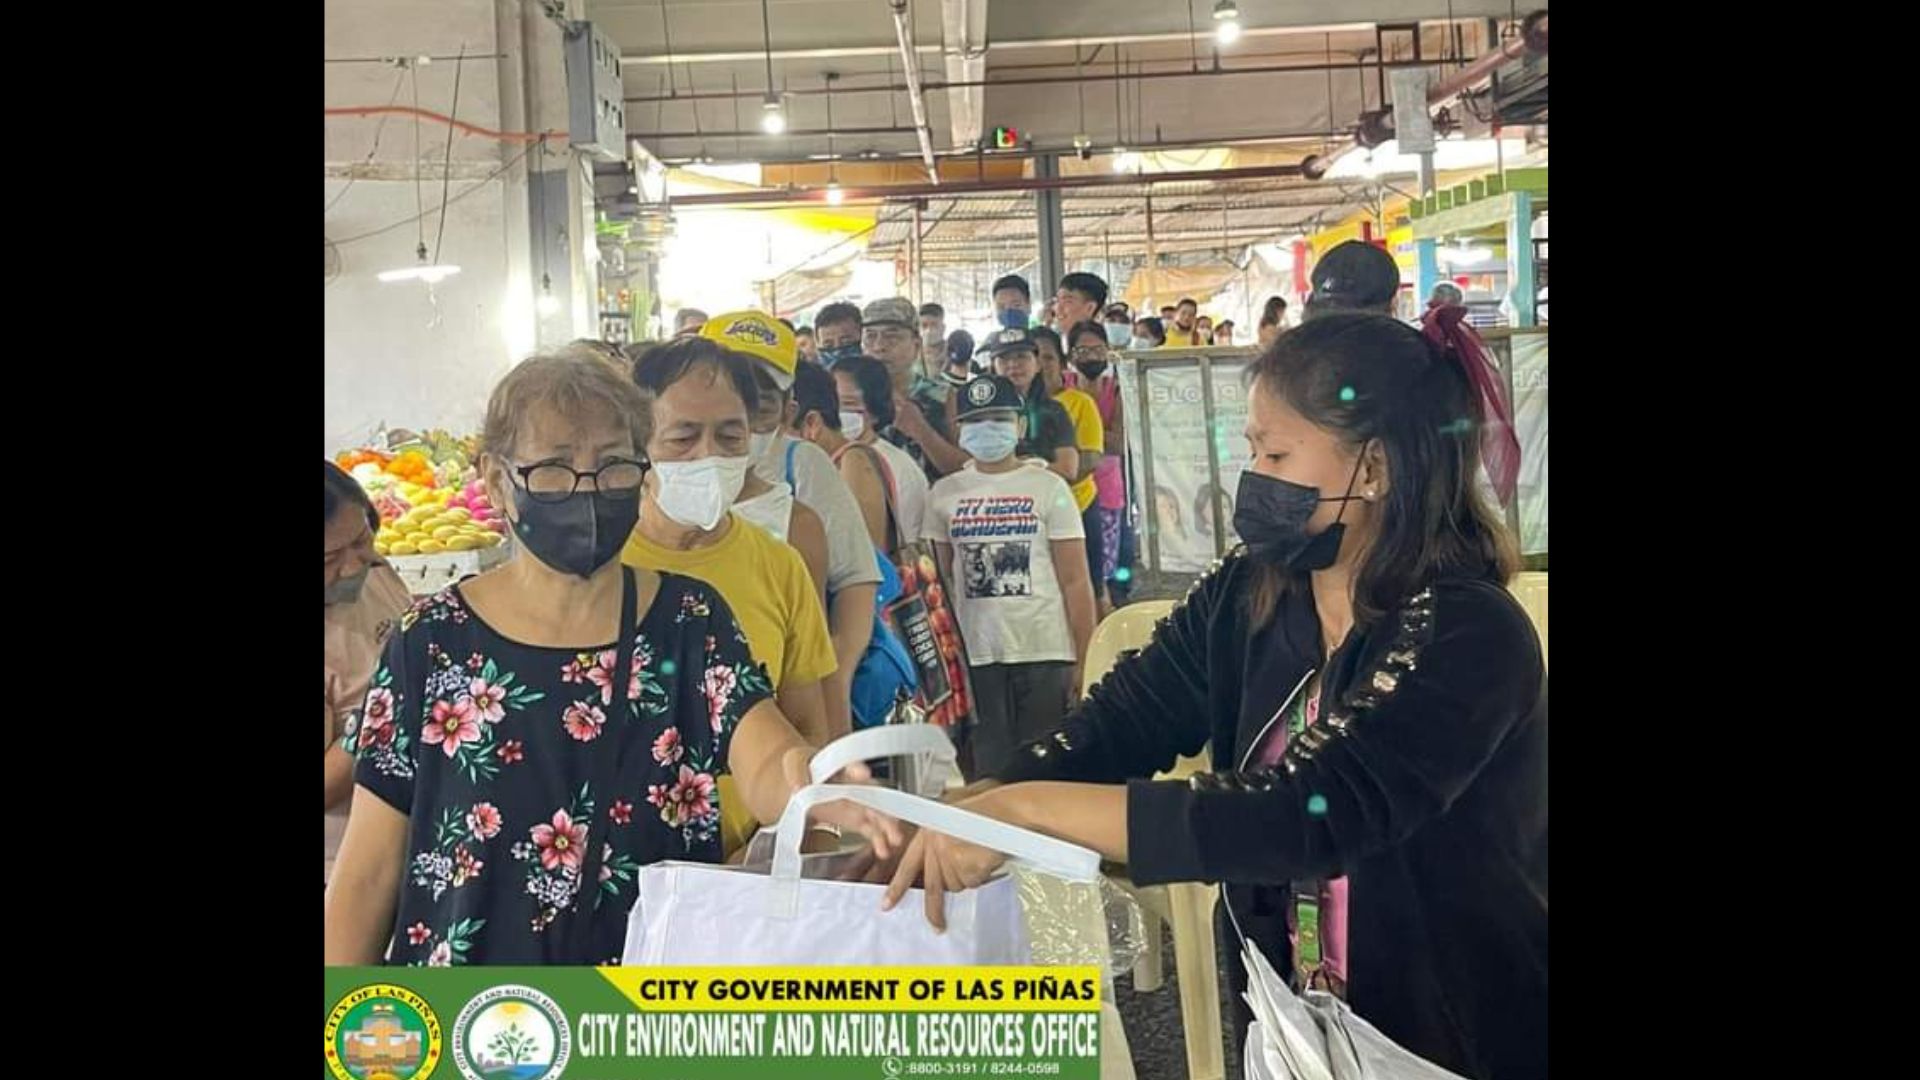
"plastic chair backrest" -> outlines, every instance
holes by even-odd
[[[1154,627],[1177,607],[1175,601],[1141,601],[1117,609],[1098,625],[1090,641],[1083,671],[1082,694],[1111,670],[1123,653],[1143,648],[1150,641]]]
[[[1119,608],[1100,623],[1090,641],[1083,676],[1082,694],[1110,671],[1124,653],[1143,648],[1149,643],[1155,626],[1175,609],[1177,601],[1162,600],[1138,602]],[[1183,779],[1195,773],[1211,771],[1210,750],[1203,748],[1197,756],[1179,759],[1171,770],[1160,775],[1160,779]]]
[[[1509,589],[1525,610],[1536,628],[1542,652],[1543,666],[1548,666],[1549,639],[1548,600],[1548,572],[1526,572],[1517,575]]]

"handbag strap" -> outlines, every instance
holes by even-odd
[[[881,477],[888,527],[889,553],[899,548],[899,526],[896,505],[897,494],[895,477],[883,454],[873,447],[857,442],[849,441],[832,455],[832,461],[837,467],[848,451],[857,448],[866,452]]]
[[[633,719],[633,707],[627,693],[631,678],[639,591],[632,567],[623,567],[621,611],[611,688],[615,705],[609,718],[606,740],[594,756],[590,780],[591,812],[586,831],[587,850],[582,855],[580,883],[574,899],[574,913],[570,929],[569,955],[582,965],[599,962],[592,954],[592,921],[601,896],[598,878],[603,861],[612,787],[620,767],[622,752],[632,744],[631,733],[638,725]]]

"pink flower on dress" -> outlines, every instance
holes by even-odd
[[[611,705],[613,697],[613,671],[617,658],[614,650],[602,650],[595,656],[593,666],[584,671],[585,680],[600,688],[602,704]]]
[[[417,947],[425,943],[432,936],[430,927],[424,922],[418,922],[407,930],[408,941],[411,946]]]
[[[563,865],[576,870],[580,867],[588,830],[586,824],[574,822],[565,810],[557,810],[553,816],[551,824],[544,823],[534,826],[530,831],[533,842],[538,847],[542,866],[551,871]]]
[[[704,688],[707,700],[712,731],[717,734],[722,730],[722,715],[733,694],[737,684],[737,675],[731,667],[722,664],[709,667],[705,673]]]
[[[373,688],[368,693],[362,716],[362,732],[369,732],[386,727],[392,723],[394,698],[390,688]]]
[[[467,667],[473,671],[477,672],[483,669],[485,664],[485,659],[480,653],[476,652],[471,654],[467,661]]]
[[[433,704],[430,717],[422,732],[422,742],[432,745],[440,745],[448,758],[454,757],[462,745],[480,741],[481,727],[471,700],[463,698],[454,704],[439,700]]]
[[[715,782],[711,775],[696,772],[688,766],[681,765],[678,780],[671,785],[651,785],[649,789],[649,803],[659,808],[661,820],[670,827],[677,828],[711,814]]]
[[[517,763],[524,760],[523,743],[519,740],[509,740],[501,747],[500,754],[502,762],[508,764]]]
[[[674,764],[684,755],[679,730],[669,727],[653,742],[652,755],[658,764],[665,766]]]
[[[442,941],[434,948],[427,961],[427,967],[450,967],[452,963],[452,952],[450,942]]]
[[[605,714],[601,708],[588,702],[576,702],[565,710],[562,721],[568,733],[578,741],[589,742],[598,737],[605,723]]]
[[[610,808],[609,813],[611,820],[617,825],[626,825],[631,822],[633,805],[625,800],[616,800]]]
[[[610,864],[613,857],[613,848],[610,842],[603,846],[603,860],[598,872],[598,881],[603,882],[610,880],[613,874]]]
[[[467,822],[474,835],[483,840],[489,840],[498,834],[502,827],[503,821],[500,811],[490,803],[483,802],[474,805],[467,816]]]
[[[473,706],[480,720],[487,724],[497,723],[504,718],[504,704],[507,694],[506,688],[496,685],[491,685],[484,679],[477,677],[471,680],[469,689]]]

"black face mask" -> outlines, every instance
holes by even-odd
[[[1246,471],[1241,473],[1234,527],[1255,558],[1278,564],[1293,572],[1309,572],[1327,569],[1336,561],[1344,534],[1344,523],[1338,519],[1320,534],[1308,535],[1305,527],[1320,502],[1350,502],[1360,466],[1358,461],[1344,496],[1322,499],[1318,489]]]
[[[530,553],[548,566],[585,579],[617,557],[637,523],[640,504],[639,489],[614,494],[580,489],[558,503],[533,500],[519,484],[512,484],[512,496],[518,519],[511,523],[515,535]]]
[[[1081,375],[1089,379],[1098,379],[1109,367],[1108,361],[1086,361],[1077,363],[1076,366]]]
[[[857,343],[817,349],[823,365],[830,368],[843,360],[858,357],[861,353],[861,346]]]

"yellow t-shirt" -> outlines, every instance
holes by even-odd
[[[727,532],[711,546],[684,550],[669,549],[646,539],[636,528],[623,548],[622,561],[627,565],[685,575],[712,585],[735,614],[754,659],[765,665],[776,692],[785,679],[801,683],[822,680],[838,667],[823,608],[803,559],[794,549],[757,526],[733,516]],[[719,780],[723,850],[729,855],[743,846],[758,824],[738,794],[729,774]]]
[[[1054,395],[1054,400],[1064,408],[1073,424],[1076,449],[1087,452],[1104,453],[1105,441],[1105,430],[1096,405],[1090,396],[1079,390],[1067,388]],[[1079,510],[1083,514],[1093,503],[1096,493],[1094,480],[1091,474],[1070,486]]]

